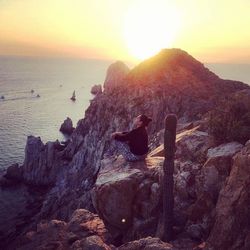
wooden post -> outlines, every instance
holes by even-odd
[[[165,119],[164,147],[165,157],[163,168],[163,178],[162,182],[163,202],[163,240],[166,241],[170,241],[173,237],[173,224],[174,220],[173,216],[174,200],[174,193],[173,195],[174,183],[173,179],[174,165],[175,145],[176,135],[177,117],[173,114],[169,114]]]

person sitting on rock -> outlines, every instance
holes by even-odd
[[[111,138],[115,140],[115,146],[118,150],[119,153],[122,154],[126,161],[136,161],[145,159],[147,155],[149,149],[148,144],[148,136],[147,131],[146,129],[148,125],[152,120],[153,119],[149,118],[145,115],[138,115],[134,120],[134,129],[128,132],[118,132],[112,133]]]

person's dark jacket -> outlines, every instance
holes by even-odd
[[[115,137],[114,139],[119,141],[128,142],[129,147],[131,152],[136,155],[143,155],[147,153],[149,149],[148,146],[148,137],[146,129],[144,126],[142,126],[127,132],[122,132],[122,135],[115,135]]]

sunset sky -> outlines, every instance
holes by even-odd
[[[203,62],[250,63],[250,0],[143,0],[0,0],[0,55],[54,56],[130,60],[142,60],[158,52],[161,48],[176,47],[184,50]]]

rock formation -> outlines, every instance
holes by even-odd
[[[103,93],[102,92],[102,87],[99,83],[99,85],[94,85],[91,89],[91,93],[95,95]]]
[[[70,135],[71,135],[74,130],[73,124],[72,120],[68,117],[67,117],[62,124],[60,128],[60,130],[63,134]]]
[[[249,226],[250,193],[249,189],[250,181],[250,141],[248,141],[245,147],[240,150],[234,157],[233,160],[232,169],[228,178],[220,191],[215,210],[215,222],[208,239],[208,245],[213,249],[219,249],[224,250],[228,249],[232,250],[241,249],[250,249]]]
[[[106,78],[104,82],[104,88],[106,92],[113,89],[114,87],[121,86],[125,78],[129,71],[129,68],[122,62],[120,61],[118,61],[110,65],[107,71]]]
[[[59,168],[58,164],[58,160],[57,153],[55,148],[56,142],[48,142],[44,145],[40,137],[28,136],[25,151],[25,159],[22,167],[23,177],[24,182],[35,185],[52,185],[56,182],[58,168]]]
[[[50,187],[38,213],[34,218],[30,226],[34,232],[29,234],[32,247],[49,232],[58,240],[49,246],[57,249],[69,247],[64,239],[71,231],[66,229],[74,216],[76,209],[83,208],[93,212],[97,212],[112,236],[113,243],[110,244],[95,232],[88,237],[79,237],[69,246],[79,250],[88,244],[101,245],[98,249],[112,249],[112,244],[120,245],[129,241],[135,241],[132,246],[144,246],[148,241],[154,250],[155,244],[162,245],[163,250],[171,246],[157,240],[145,239],[140,241],[140,238],[160,236],[161,226],[161,172],[163,160],[162,149],[162,137],[163,122],[166,115],[172,112],[178,116],[178,120],[174,182],[175,205],[174,212],[176,242],[169,242],[178,249],[189,249],[180,247],[181,239],[188,237],[184,244],[196,246],[208,239],[208,243],[216,248],[218,242],[217,235],[222,238],[221,249],[225,249],[230,245],[226,240],[226,235],[231,236],[229,231],[222,227],[220,218],[225,218],[217,208],[224,208],[223,212],[239,221],[244,231],[243,235],[235,234],[234,243],[247,245],[247,225],[239,214],[223,207],[223,192],[230,194],[231,184],[237,192],[237,197],[232,194],[228,199],[239,207],[240,212],[247,218],[246,211],[240,205],[248,206],[248,198],[239,194],[246,194],[247,170],[240,170],[233,165],[233,158],[236,153],[239,157],[238,164],[244,165],[243,169],[247,169],[245,160],[247,147],[235,142],[224,145],[216,145],[207,128],[206,113],[215,107],[217,100],[225,96],[230,97],[247,96],[243,99],[247,102],[249,94],[249,86],[240,82],[221,79],[184,51],[177,49],[166,49],[130,70],[121,61],[111,65],[108,70],[103,92],[95,96],[85,113],[85,117],[79,121],[68,142],[65,146],[55,142],[43,143],[39,137],[28,136],[25,152],[25,161],[20,168],[24,182],[33,185]],[[110,136],[113,131],[130,129],[132,118],[142,113],[147,114],[154,119],[148,128],[151,152],[146,162],[131,166],[125,164],[121,158],[115,160],[116,150],[113,146]],[[34,228],[44,220],[48,221],[41,236]],[[244,190],[240,192],[238,181],[242,181]],[[233,172],[235,177],[241,174],[239,179],[231,178]],[[231,220],[230,228],[236,224]],[[226,233],[223,237],[223,229]]]

